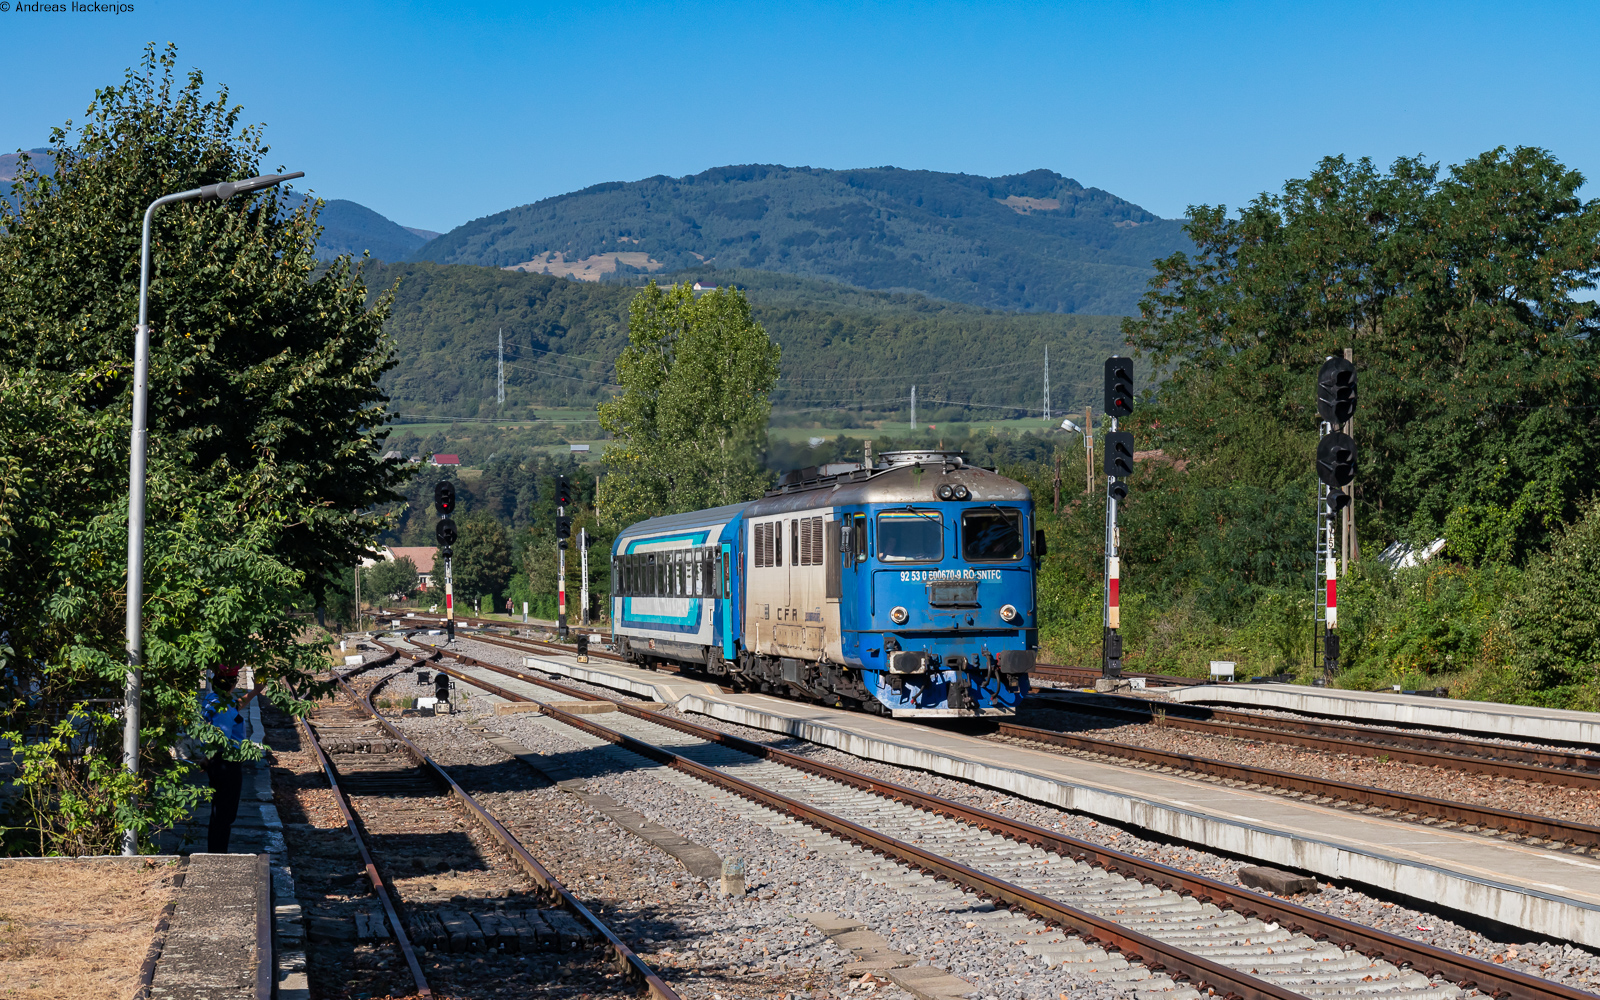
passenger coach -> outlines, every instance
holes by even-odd
[[[873,467],[843,463],[786,474],[773,491],[750,503],[648,520],[624,529],[613,548],[613,633],[625,657],[646,667],[669,661],[697,668],[741,687],[900,716],[1010,715],[1026,689],[1037,646],[1036,568],[1043,555],[1043,534],[1033,527],[1033,504],[1026,487],[991,470],[968,465],[958,452],[886,452]]]

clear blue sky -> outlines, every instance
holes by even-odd
[[[0,147],[43,145],[51,126],[82,115],[95,87],[118,80],[146,42],[178,42],[182,62],[229,86],[251,121],[266,122],[272,163],[306,171],[305,185],[325,197],[355,199],[406,225],[443,231],[485,214],[603,181],[690,173],[729,163],[770,162],[840,168],[883,165],[996,175],[1046,167],[1173,217],[1195,203],[1239,204],[1333,152],[1388,161],[1412,153],[1451,163],[1497,145],[1540,144],[1589,177],[1600,175],[1599,4],[880,4],[876,3],[684,4],[243,3],[134,0],[131,14],[3,12],[7,82],[0,108]]]

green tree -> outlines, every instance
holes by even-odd
[[[418,569],[409,557],[402,557],[397,560],[383,560],[363,571],[362,581],[364,595],[370,595],[370,600],[378,600],[390,595],[408,595],[416,589],[419,577]]]
[[[454,546],[453,563],[453,583],[455,592],[465,603],[476,604],[483,595],[496,596],[503,594],[511,574],[510,550],[505,530],[490,512],[478,511],[460,520],[458,539]]]
[[[1532,695],[1539,703],[1593,711],[1600,706],[1600,602],[1600,502],[1587,503],[1582,517],[1557,537],[1549,552],[1529,565],[1521,587],[1506,609],[1505,617],[1514,642],[1514,692],[1521,701]]]
[[[1541,149],[1497,149],[1444,171],[1417,158],[1399,159],[1386,174],[1366,160],[1324,159],[1309,178],[1290,180],[1279,195],[1263,194],[1232,219],[1223,206],[1194,206],[1187,227],[1197,252],[1163,259],[1137,316],[1123,322],[1128,343],[1173,375],[1160,391],[1161,405],[1146,409],[1136,421],[1142,444],[1203,462],[1247,427],[1270,424],[1301,437],[1296,465],[1309,470],[1315,440],[1314,375],[1325,357],[1352,346],[1359,374],[1357,511],[1365,538],[1431,538],[1446,530],[1475,555],[1520,561],[1547,544],[1552,530],[1575,516],[1579,501],[1600,486],[1600,425],[1592,417],[1600,398],[1600,324],[1595,303],[1573,298],[1600,277],[1600,202],[1576,197],[1584,178]]]
[[[597,505],[604,520],[620,525],[655,516],[745,501],[758,496],[770,480],[761,463],[770,408],[768,394],[779,376],[780,349],[752,317],[747,299],[737,289],[718,289],[697,297],[688,284],[664,290],[652,282],[635,297],[630,308],[629,344],[617,361],[617,374],[624,393],[599,407],[601,425],[617,439],[604,455],[610,473],[601,481]]]
[[[371,543],[376,527],[352,513],[390,498],[400,470],[377,460],[385,402],[376,381],[391,362],[380,308],[367,309],[367,293],[345,260],[318,271],[314,206],[286,213],[275,194],[267,193],[215,205],[185,203],[157,214],[151,290],[150,441],[145,571],[143,732],[147,781],[115,806],[122,821],[148,832],[167,815],[176,764],[165,751],[195,716],[195,692],[205,669],[220,662],[249,663],[286,708],[318,691],[319,648],[298,641],[303,624],[284,613],[304,593],[321,596]],[[89,698],[120,697],[123,681],[128,442],[141,223],[145,206],[161,194],[259,174],[266,149],[224,91],[208,101],[198,72],[180,87],[173,80],[174,53],[151,50],[122,85],[99,90],[82,126],[53,133],[54,178],[22,168],[14,190],[17,206],[0,209],[0,467],[0,606],[7,643],[0,653],[0,689],[14,729],[22,730]]]

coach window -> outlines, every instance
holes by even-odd
[[[774,551],[775,555],[774,566],[783,567],[784,540],[783,521],[776,521],[771,524],[774,540]]]
[[[1005,562],[1021,560],[1023,553],[1023,535],[1022,514],[1017,508],[981,507],[963,511],[961,525],[962,554],[965,560],[976,562]]]
[[[870,554],[870,546],[868,536],[868,515],[860,513],[852,515],[852,524],[851,539],[853,562],[865,562]]]
[[[882,512],[878,515],[877,544],[880,560],[887,562],[934,562],[943,559],[943,526],[939,511],[908,509]]]

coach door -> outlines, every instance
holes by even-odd
[[[722,650],[724,660],[730,661],[734,659],[734,626],[732,584],[732,544],[724,541],[720,547],[720,561],[717,574],[720,590],[718,597],[722,613]]]

